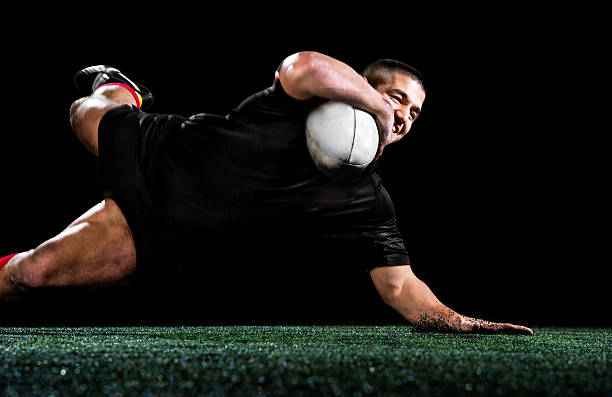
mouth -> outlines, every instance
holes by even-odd
[[[392,132],[396,134],[400,133],[402,130],[403,126],[402,124],[398,125],[399,124],[394,124],[393,129],[392,127]]]

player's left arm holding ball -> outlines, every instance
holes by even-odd
[[[366,111],[374,116],[378,126],[380,138],[378,157],[386,145],[399,140],[408,133],[413,122],[418,116],[426,94],[422,83],[408,73],[393,73],[385,79],[373,86],[349,66],[331,57],[315,52],[301,52],[288,57],[283,63],[279,71],[279,79],[286,93],[297,100],[307,100],[315,96],[344,102]],[[377,267],[371,270],[370,275],[377,290],[385,302],[413,324],[429,329],[458,332],[503,332],[533,334],[532,330],[527,327],[505,323],[496,323],[464,316],[457,313],[440,302],[425,283],[415,276],[410,265],[399,266]]]
[[[349,66],[342,62],[320,53],[307,51],[294,54],[285,59],[279,71],[279,76],[281,84],[286,93],[297,100],[305,100],[315,97],[325,98],[346,103],[370,113],[374,116],[377,123],[380,137],[377,157],[382,153],[383,147],[395,141],[392,133],[395,120],[394,110],[391,101],[376,91],[365,79]]]

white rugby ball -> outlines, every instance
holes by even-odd
[[[337,101],[328,101],[311,110],[306,120],[306,135],[307,147],[314,162],[318,169],[325,174],[330,175],[342,170],[357,171],[364,169],[374,160],[378,147],[379,137],[376,122],[370,114],[345,103]]]

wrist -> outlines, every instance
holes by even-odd
[[[435,331],[456,331],[460,329],[462,317],[450,309],[443,307],[419,311],[415,316],[412,322],[416,325],[423,328]]]

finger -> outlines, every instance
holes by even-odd
[[[379,140],[379,144],[377,154],[375,158],[376,159],[377,159],[381,156],[384,149],[387,145],[393,142],[393,138],[391,134],[387,134],[385,135],[380,137]]]
[[[383,144],[379,144],[379,145],[376,156],[375,155],[375,160],[378,160],[382,154],[385,145]]]
[[[523,326],[511,324],[509,323],[505,323],[501,324],[498,324],[498,331],[502,332],[513,333],[523,333],[533,335],[533,331],[529,328]]]
[[[533,335],[533,330],[527,327],[508,323],[497,323],[484,320],[467,317],[462,317],[459,329],[464,332],[487,334],[496,334],[500,333],[507,334],[524,334]]]
[[[506,324],[507,326],[507,328],[505,329],[509,330],[516,331],[516,333],[526,334],[533,335],[533,330],[527,327],[519,325],[510,324]]]
[[[515,334],[526,334],[533,335],[533,331],[529,328],[523,326],[506,323],[494,323],[483,320],[482,329],[486,331],[490,331],[494,333]]]

